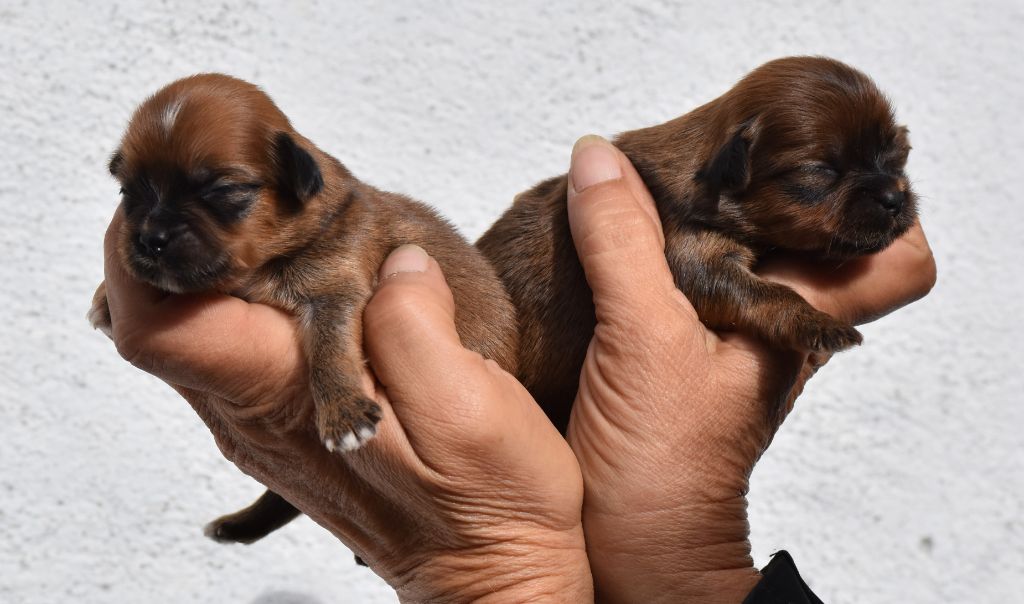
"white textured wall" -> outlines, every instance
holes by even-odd
[[[773,57],[798,53],[829,54],[867,70],[889,92],[913,135],[910,171],[923,198],[923,217],[939,262],[940,282],[928,300],[865,329],[866,345],[837,359],[816,378],[755,474],[751,499],[755,559],[762,565],[775,548],[790,548],[811,584],[827,602],[1004,602],[1024,583],[1024,384],[1020,367],[1024,250],[1021,229],[1024,10],[1019,0],[995,2],[675,2],[604,0],[557,7],[545,0],[457,5],[446,2],[332,3],[170,2],[73,3],[2,0],[0,4],[0,507],[0,602],[236,602],[262,604],[394,601],[386,586],[306,518],[250,548],[217,546],[200,535],[204,521],[248,502],[262,490],[222,459],[200,421],[169,389],[121,361],[105,338],[89,329],[83,316],[101,272],[100,238],[118,197],[104,166],[133,107],[163,83],[198,71],[220,70],[261,83],[303,132],[372,184],[414,195],[437,206],[475,238],[520,190],[565,168],[573,139],[589,131],[608,134],[665,120],[715,97],[748,70]]]

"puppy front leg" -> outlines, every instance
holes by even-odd
[[[765,280],[751,271],[755,257],[750,250],[733,241],[714,233],[703,232],[688,234],[671,246],[668,257],[677,285],[693,304],[701,320],[711,328],[738,331],[756,336],[779,348],[812,352],[835,352],[861,343],[863,337],[854,327],[814,308],[792,289],[786,286]]]
[[[362,326],[361,316],[367,297],[354,292],[349,295],[322,296],[311,300],[305,317],[309,331],[307,340],[311,387],[319,436],[328,450],[350,451],[360,447],[375,435],[382,411],[379,405],[367,397],[362,388],[364,361],[361,342]]]

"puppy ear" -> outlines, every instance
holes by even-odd
[[[274,137],[274,156],[276,160],[279,186],[293,195],[297,202],[304,203],[321,191],[323,184],[323,178],[319,167],[312,155],[298,145],[289,133],[281,132]]]
[[[901,125],[896,128],[896,133],[894,137],[894,143],[898,148],[912,149],[909,139],[909,130],[906,125]]]
[[[749,184],[751,176],[751,149],[756,138],[757,126],[753,118],[733,129],[724,143],[718,147],[707,163],[697,174],[697,179],[703,181],[711,191],[734,193],[743,191]]]
[[[121,150],[117,150],[111,157],[108,164],[108,170],[111,175],[117,177],[121,167],[123,163],[123,155]]]

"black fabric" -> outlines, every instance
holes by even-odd
[[[761,572],[762,578],[742,604],[824,604],[821,600],[813,593],[802,579],[791,556],[784,550],[774,554],[771,561]]]

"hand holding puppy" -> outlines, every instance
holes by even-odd
[[[714,332],[704,326],[690,302],[675,286],[665,255],[665,238],[652,197],[625,156],[602,138],[584,137],[574,149],[568,206],[572,235],[594,299],[597,325],[588,349],[567,435],[581,466],[585,487],[583,519],[596,596],[603,602],[741,602],[760,578],[750,557],[745,497],[751,470],[772,439],[804,383],[824,359],[803,353],[774,350],[749,334]],[[790,286],[821,311],[854,324],[874,319],[925,295],[935,281],[935,263],[919,224],[880,253],[846,261],[841,268],[794,258],[774,258],[761,274]]]
[[[416,244],[430,251],[448,274],[457,331],[464,345],[512,372],[516,371],[516,311],[489,263],[454,228],[430,208],[405,196],[382,191],[360,181],[344,165],[300,135],[270,97],[253,84],[221,74],[201,74],[174,81],[147,99],[135,111],[108,168],[121,186],[120,218],[110,236],[124,269],[136,279],[169,293],[226,294],[279,308],[297,319],[297,336],[305,353],[314,412],[311,418],[326,449],[341,453],[359,448],[375,436],[381,407],[365,395],[358,379],[366,368],[361,338],[363,310],[377,279],[377,270],[388,252],[403,244]],[[206,534],[218,541],[252,543],[299,515],[281,494],[269,492],[247,508],[208,524]],[[103,283],[95,294],[89,320],[109,335],[111,319]],[[221,329],[203,336],[232,337]]]
[[[453,318],[454,302],[438,263],[416,248],[398,248],[379,269],[380,283],[365,311],[364,326],[368,356],[379,383],[366,370],[362,386],[383,409],[379,433],[369,446],[340,457],[322,446],[312,419],[314,412],[305,359],[294,320],[279,310],[220,294],[169,295],[126,274],[115,248],[121,213],[117,213],[106,236],[106,285],[115,343],[125,359],[168,382],[185,397],[208,426],[223,454],[241,469],[287,499],[342,540],[395,589],[403,601],[587,601],[593,598],[580,521],[582,486],[575,458],[564,440],[514,377],[460,345]]]
[[[847,322],[817,310],[790,288],[759,277],[754,270],[771,254],[786,249],[828,258],[847,260],[878,252],[905,233],[916,222],[917,200],[904,169],[910,149],[908,129],[897,124],[891,104],[865,73],[825,57],[786,57],[759,66],[721,96],[671,121],[617,135],[615,145],[630,159],[652,196],[663,233],[663,249],[676,284],[708,328],[752,334],[778,349],[830,354],[860,343],[860,333]],[[496,269],[517,309],[521,342],[517,376],[560,429],[565,430],[586,352],[596,323],[592,295],[572,245],[566,209],[567,176],[550,178],[518,196],[512,206],[476,243]]]

